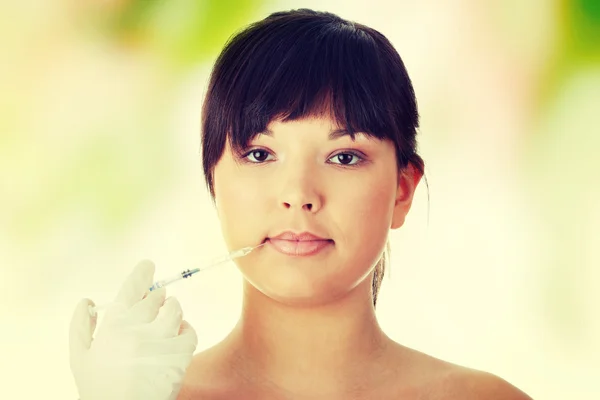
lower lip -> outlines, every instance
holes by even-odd
[[[267,243],[273,246],[274,249],[284,254],[291,256],[308,256],[316,254],[334,242],[327,240],[301,241],[294,241],[278,239],[267,239]]]

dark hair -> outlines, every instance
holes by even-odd
[[[202,112],[202,151],[204,175],[211,198],[215,202],[213,170],[223,154],[227,139],[234,153],[241,154],[255,136],[266,129],[270,122],[277,119],[286,121],[327,114],[349,131],[352,137],[358,131],[381,140],[388,139],[395,144],[397,166],[399,173],[410,164],[424,174],[424,162],[416,152],[416,136],[419,120],[416,100],[411,81],[400,57],[390,42],[379,32],[361,24],[345,20],[334,14],[305,9],[273,13],[262,20],[250,25],[230,38],[216,61],[211,74]],[[374,307],[391,248],[388,240],[384,254],[376,266],[372,286]]]

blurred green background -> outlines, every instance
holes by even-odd
[[[2,306],[3,373],[13,377],[5,390],[22,398],[56,392],[56,398],[76,398],[68,367],[67,330],[71,311],[80,297],[90,297],[100,304],[110,298],[138,259],[151,258],[157,263],[157,275],[186,268],[194,261],[224,252],[218,223],[205,189],[199,154],[200,107],[211,67],[227,38],[246,25],[275,11],[304,7],[328,11],[378,29],[395,44],[413,80],[421,113],[420,147],[430,185],[430,222],[427,226],[427,192],[421,186],[406,226],[392,234],[392,278],[384,281],[378,313],[384,326],[396,340],[441,358],[496,373],[539,399],[591,399],[600,397],[596,381],[600,347],[599,287],[600,281],[600,171],[598,115],[600,111],[600,0],[572,0],[408,2],[383,1],[167,0],[35,0],[0,4],[0,251]],[[220,339],[235,320],[239,299],[237,276],[233,267],[194,285],[173,289],[200,335],[199,350]]]

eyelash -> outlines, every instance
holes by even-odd
[[[338,156],[342,154],[349,154],[355,156],[360,160],[354,164],[333,164],[348,168],[355,168],[361,165],[366,162],[366,158],[360,154],[354,151],[347,150],[333,155],[330,159]],[[258,164],[262,164],[266,162],[266,161],[257,162],[253,162],[248,160],[248,156],[255,152],[260,151],[270,154],[270,152],[262,148],[254,148],[244,152],[240,157],[243,163]]]

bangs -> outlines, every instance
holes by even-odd
[[[397,99],[407,98],[400,77],[391,75],[389,62],[390,54],[382,55],[376,42],[377,36],[361,25],[337,19],[321,20],[297,18],[293,20],[278,19],[276,14],[267,19],[269,27],[258,29],[258,24],[253,24],[237,35],[236,40],[227,44],[216,63],[211,80],[211,98],[206,101],[204,110],[203,131],[211,133],[204,139],[224,142],[228,136],[234,151],[240,153],[257,134],[265,130],[272,120],[290,121],[311,117],[328,117],[348,131],[353,140],[356,132],[364,132],[368,137],[391,140],[404,129],[414,130],[416,126],[398,126],[398,121],[415,121],[410,115],[411,104],[400,104]],[[215,141],[213,146],[220,147]]]

